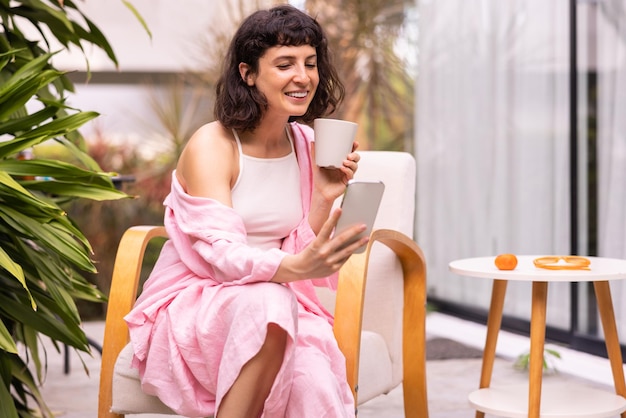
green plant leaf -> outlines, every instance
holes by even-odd
[[[41,395],[34,373],[40,382],[46,365],[38,344],[41,335],[49,336],[57,350],[62,342],[84,352],[91,352],[82,328],[76,300],[105,301],[105,295],[86,280],[84,273],[96,273],[91,245],[85,236],[60,205],[77,199],[110,200],[129,197],[114,188],[110,173],[103,173],[97,162],[87,153],[85,141],[77,129],[99,115],[95,112],[84,112],[66,105],[66,94],[75,90],[66,73],[54,68],[52,58],[58,51],[51,51],[51,44],[60,45],[61,51],[71,46],[82,50],[89,45],[101,50],[117,65],[117,60],[109,42],[96,25],[76,7],[73,0],[58,1],[34,0],[0,0],[0,17],[3,31],[0,37],[0,180],[0,382],[0,418],[37,418],[53,416]],[[56,161],[17,161],[16,156],[24,149],[37,146],[46,141],[55,141],[63,146],[77,163],[73,165]],[[147,30],[146,24],[127,1],[126,5]],[[24,351],[29,359],[28,365],[20,357]],[[52,177],[52,182],[39,179]],[[34,401],[38,408],[29,407]]]
[[[26,210],[30,207],[35,207],[38,212],[42,215],[47,214],[45,219],[49,219],[50,216],[54,216],[49,211],[55,211],[59,214],[64,213],[61,209],[45,201],[34,196],[30,193],[19,183],[4,171],[0,170],[0,196],[4,195],[4,199],[18,202],[27,206]]]
[[[143,18],[137,10],[130,2],[126,0],[122,0],[122,3],[133,13],[136,18],[142,25],[144,29],[147,33],[152,40],[152,34],[147,24]]]
[[[19,110],[24,108],[25,104],[29,102],[31,96],[38,92],[42,87],[61,75],[61,72],[50,70],[45,70],[37,75],[28,79],[22,80],[10,87],[4,94],[0,95],[0,121],[5,120]]]
[[[64,146],[79,162],[81,164],[90,170],[97,171],[101,170],[96,161],[92,158],[79,147],[77,145],[66,138],[60,137],[62,138],[56,138],[55,140]]]
[[[79,182],[83,184],[92,184],[112,188],[114,187],[111,178],[116,173],[106,173],[90,171],[62,161],[61,160],[37,159],[20,161],[12,159],[0,160],[0,171],[4,171],[15,176],[48,176],[58,180],[70,180]]]
[[[33,310],[16,300],[0,293],[0,312],[6,317],[10,318],[15,321],[21,322],[46,335],[56,340],[74,347],[81,347],[85,350],[88,350],[88,345],[84,333],[73,332],[60,320]]]
[[[25,57],[25,63],[14,71],[11,76],[4,85],[0,86],[0,97],[3,97],[6,93],[12,89],[20,82],[24,80],[30,79],[35,76],[49,66],[49,62],[54,53],[46,53],[34,58],[30,57]],[[25,48],[20,48],[11,50],[17,57],[23,51],[29,51]]]
[[[24,274],[21,266],[13,261],[1,246],[0,248],[0,266],[3,268],[19,281],[22,286],[29,296],[31,300],[31,306],[34,310],[37,307],[35,302],[31,295],[25,280]]]
[[[10,353],[17,354],[17,347],[10,333],[2,321],[0,321],[0,349]]]
[[[26,364],[17,356],[10,356],[11,364],[11,370],[13,377],[21,382],[28,387],[29,393],[36,401],[39,407],[43,410],[44,416],[49,417],[53,417],[54,415],[50,409],[46,405],[44,398],[39,390],[39,386],[35,381]]]
[[[40,345],[37,338],[38,334],[35,330],[27,326],[23,326],[22,329],[23,340],[26,347],[28,347],[29,352],[37,377],[38,382],[43,382],[43,364],[41,360],[40,354]]]
[[[74,29],[78,36],[85,40],[90,41],[91,43],[99,45],[106,53],[109,58],[114,63],[117,68],[118,62],[116,57],[111,47],[104,36],[93,22],[83,15],[83,18],[86,22],[90,31],[86,30],[80,26],[75,24]]]
[[[45,24],[50,29],[50,33],[66,48],[72,43],[82,49],[80,42],[80,37],[74,32],[72,23],[67,17],[64,12],[51,8],[41,1],[22,0],[23,6],[17,6],[12,8],[12,12],[17,15],[29,20],[32,24],[40,29],[41,24]]]
[[[78,244],[77,237],[67,230],[67,227],[57,228],[54,221],[46,223],[40,223],[29,216],[24,215],[19,211],[9,207],[0,205],[0,218],[22,236],[32,239],[36,239],[39,243],[55,253],[63,259],[85,271],[96,272],[95,267],[82,247]]]
[[[560,359],[561,357],[561,356],[560,352],[554,349],[546,348],[545,351],[546,353],[551,355],[555,357]]]
[[[53,117],[58,112],[59,107],[50,103],[41,110],[28,116],[12,119],[0,124],[0,135],[5,134],[13,134],[28,130],[45,121]]]
[[[27,148],[32,147],[46,140],[62,136],[71,131],[78,129],[85,123],[97,117],[99,113],[93,112],[82,112],[65,116],[54,120],[38,127],[32,130],[15,137],[11,140],[0,143],[0,158],[5,158],[16,154],[20,151]]]
[[[82,13],[73,1],[69,0],[64,0],[64,8],[71,8],[78,12],[89,28],[89,31],[85,31],[74,21],[74,28],[79,36],[82,36],[84,40],[92,43],[102,49],[106,53],[108,58],[114,63],[117,68],[118,62],[115,54],[111,46],[105,36],[100,30],[86,15]],[[79,26],[80,30],[76,28]]]
[[[1,246],[0,249],[0,266],[21,282],[25,288],[26,287],[25,280],[22,268],[20,265],[15,263],[7,254]]]
[[[18,413],[16,409],[8,386],[4,381],[0,381],[0,415],[4,418],[19,418]],[[2,362],[2,358],[0,358],[0,362]]]
[[[11,396],[10,390],[10,386],[13,378],[11,357],[16,356],[13,354],[0,351],[0,416],[10,418],[18,418],[18,412],[15,404]]]
[[[90,199],[96,201],[113,200],[127,198],[132,197],[118,190],[93,184],[80,184],[68,182],[64,182],[52,180],[51,181],[30,182],[29,188],[35,190],[39,190],[59,196],[70,196]]]

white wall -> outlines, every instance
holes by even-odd
[[[111,44],[118,58],[120,71],[180,71],[194,67],[194,58],[188,51],[194,40],[203,35],[205,28],[210,27],[221,19],[214,19],[221,14],[222,4],[229,0],[182,0],[176,1],[154,0],[130,0],[145,21],[152,34],[152,40],[131,11],[119,0],[88,0],[77,4],[81,9],[103,32]],[[91,48],[87,52],[92,71],[116,70],[114,66],[102,51]],[[81,51],[70,54],[61,54],[56,62],[59,67],[70,70],[85,70],[84,58]]]

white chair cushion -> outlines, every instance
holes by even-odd
[[[373,332],[363,330],[361,338],[361,349],[359,366],[358,401],[359,405],[381,394],[388,392],[396,386],[392,380],[392,372],[391,361],[386,343],[382,336]]]
[[[112,406],[111,411],[120,414],[130,414],[151,413],[171,415],[176,414],[156,397],[146,394],[142,391],[139,376],[137,369],[131,367],[132,355],[132,347],[129,343],[120,353],[116,362],[114,369],[112,399]],[[372,332],[364,331],[361,338],[361,355],[359,369],[359,388],[358,393],[359,405],[383,393],[389,392],[396,385],[392,382],[391,369],[391,362],[386,344],[382,336]]]
[[[145,394],[142,390],[138,372],[138,370],[131,367],[133,353],[131,344],[127,344],[118,357],[115,365],[112,386],[112,406],[111,411],[115,413],[124,414],[152,413],[172,415],[176,414],[166,406],[156,397]]]

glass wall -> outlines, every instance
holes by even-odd
[[[585,14],[581,14],[580,22],[586,25],[589,70],[587,74],[588,87],[588,109],[580,108],[583,114],[597,115],[595,122],[592,116],[587,133],[591,149],[589,153],[595,153],[597,164],[594,171],[590,171],[590,184],[597,182],[593,198],[597,199],[597,237],[592,237],[597,243],[598,254],[609,257],[626,258],[626,2],[622,0],[607,0],[589,3],[585,8]],[[622,341],[626,343],[626,282],[620,281],[612,285],[619,331]]]
[[[425,251],[429,267],[429,299],[467,316],[477,312],[484,317],[490,298],[491,280],[460,277],[448,271],[448,263],[455,259],[511,252],[517,254],[575,254],[626,257],[626,203],[625,138],[624,101],[626,79],[624,65],[624,1],[579,2],[572,15],[574,1],[521,0],[504,2],[496,0],[419,1],[420,32],[416,149],[418,172],[417,240]],[[593,339],[598,330],[592,291],[581,285],[550,284],[548,298],[548,326],[570,340],[581,332]],[[509,283],[504,315],[526,324],[530,316],[530,284]],[[625,300],[626,288],[615,282],[615,300]]]

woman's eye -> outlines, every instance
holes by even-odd
[[[308,63],[304,65],[308,68],[316,68],[317,66],[317,64],[315,63]]]
[[[290,64],[281,64],[276,66],[278,67],[278,68],[282,70],[284,69],[288,69],[290,66]]]

